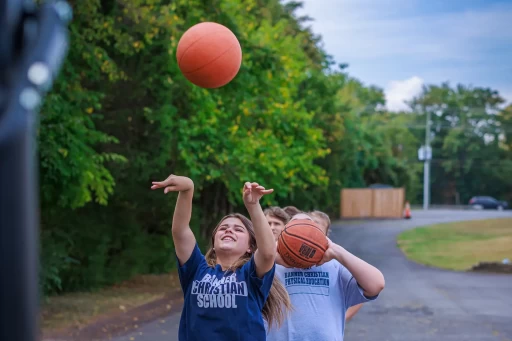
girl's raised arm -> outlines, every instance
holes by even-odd
[[[276,245],[275,238],[261,207],[259,201],[262,196],[272,193],[273,189],[266,190],[263,186],[261,186],[256,183],[251,183],[247,182],[244,186],[243,196],[244,202],[250,216],[254,229],[257,246],[257,250],[254,255],[254,260],[256,268],[256,273],[259,278],[262,278],[267,272],[271,270],[274,265],[276,257]]]
[[[196,239],[189,225],[190,223],[192,211],[192,203],[194,187],[194,183],[191,179],[186,177],[173,175],[171,174],[168,178],[160,182],[152,182],[152,190],[164,188],[164,194],[171,192],[179,192],[172,223],[172,233],[176,254],[181,265],[183,265],[190,257],[196,245]]]

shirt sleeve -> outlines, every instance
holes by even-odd
[[[261,300],[260,302],[262,307],[266,300],[270,291],[273,281],[275,274],[275,269],[276,267],[275,262],[271,269],[261,278],[259,278],[256,272],[256,266],[254,260],[254,256],[252,256],[249,262],[246,263],[242,268],[245,274],[249,284],[254,294],[256,294]]]
[[[178,271],[180,282],[183,292],[186,292],[186,290],[194,278],[197,271],[201,265],[206,265],[206,261],[197,244],[197,242],[190,257],[183,265],[179,266],[179,261],[176,255],[178,267]]]
[[[341,265],[340,264],[339,273],[342,284],[343,291],[345,302],[345,310],[352,306],[371,301],[375,300],[378,296],[378,295],[370,297],[365,296],[363,290],[359,285],[356,280],[353,276],[348,269]]]

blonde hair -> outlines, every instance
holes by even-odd
[[[272,285],[269,294],[262,310],[263,317],[267,322],[269,331],[275,324],[279,329],[287,315],[292,309],[291,302],[287,291],[283,285],[277,277],[274,277]],[[228,218],[236,218],[240,220],[247,230],[249,234],[249,248],[251,252],[247,252],[238,259],[228,270],[234,271],[240,268],[251,259],[252,256],[257,249],[256,239],[252,222],[242,214],[234,213],[235,214],[230,214],[221,219],[213,231],[211,239],[211,245],[205,256],[206,261],[209,266],[214,267],[217,265],[217,259],[214,247],[215,234],[223,221]]]
[[[318,210],[314,210],[314,211],[309,212],[309,215],[313,217],[311,218],[315,218],[315,217],[325,221],[327,223],[326,234],[327,235],[328,235],[331,224],[331,222],[330,218],[327,214],[323,212]]]

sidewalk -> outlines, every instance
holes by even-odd
[[[112,295],[112,304],[103,306],[101,311],[87,318],[83,321],[77,321],[72,314],[95,303],[91,302],[90,294],[71,294],[71,299],[65,296],[56,298],[56,300],[66,300],[65,304],[56,308],[60,311],[53,311],[52,315],[69,319],[63,327],[57,328],[49,327],[44,318],[49,319],[54,316],[43,315],[43,329],[41,333],[41,341],[92,341],[109,339],[135,331],[143,324],[181,311],[183,300],[183,295],[178,283],[174,281],[169,282],[169,276],[162,276],[159,284],[155,282],[158,278],[149,283],[135,285],[133,280],[116,287],[105,289],[105,293],[98,294],[97,296],[107,295],[105,300],[109,300],[108,295]],[[119,300],[115,295],[121,290],[123,297],[130,296],[130,291],[135,295],[141,295],[141,291],[147,291],[148,295],[158,293],[163,290],[161,297],[137,306],[134,302],[128,302],[132,307],[117,306],[116,309],[108,309]],[[43,307],[43,312],[47,307]],[[175,275],[170,277],[174,279]]]

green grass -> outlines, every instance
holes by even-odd
[[[441,224],[418,228],[406,231],[400,234],[397,239],[398,245],[407,257],[416,262],[427,265],[452,270],[467,270],[477,263],[484,261],[490,262],[499,261],[505,258],[512,258],[512,218],[503,219],[481,220]]]

